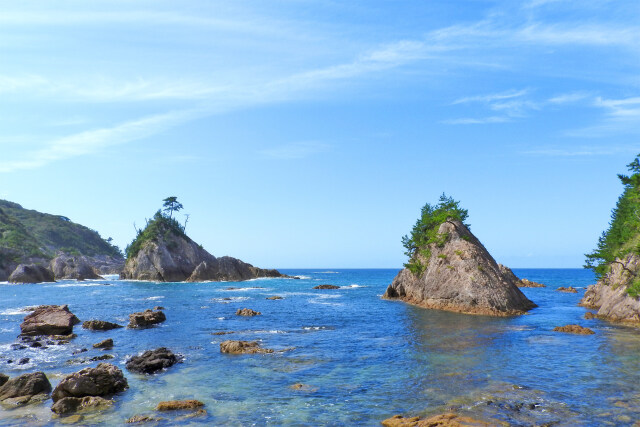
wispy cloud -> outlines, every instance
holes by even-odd
[[[512,90],[504,92],[466,97],[455,100],[451,105],[471,103],[474,102],[490,103],[495,101],[499,101],[509,99],[521,97],[529,93],[529,89],[523,89],[521,90]]]
[[[261,154],[267,157],[274,159],[288,160],[295,159],[302,159],[326,151],[331,147],[329,145],[317,142],[298,142],[296,143],[288,144],[263,150],[260,151]]]
[[[472,118],[460,118],[441,121],[445,124],[456,125],[463,125],[484,124],[501,123],[510,122],[511,120],[510,118],[502,116],[488,116],[490,117]]]
[[[555,96],[548,99],[548,103],[553,104],[569,104],[578,102],[586,99],[590,97],[589,93],[583,92],[569,92],[571,93],[560,94]]]

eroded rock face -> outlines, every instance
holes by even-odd
[[[82,323],[82,328],[97,331],[105,331],[124,327],[118,324],[106,321],[98,320],[90,320]]]
[[[101,277],[96,273],[87,257],[79,256],[59,255],[50,262],[50,268],[56,280],[60,280],[71,279],[80,280],[101,279]]]
[[[129,316],[130,321],[127,328],[146,328],[165,321],[166,317],[162,311],[153,311],[148,309],[143,312],[139,312],[131,314]]]
[[[20,326],[22,335],[67,335],[72,334],[74,325],[81,321],[69,310],[67,305],[58,306],[54,305],[38,306],[33,312],[25,317],[23,322]]]
[[[431,253],[429,259],[420,259],[426,268],[423,274],[418,275],[405,268],[396,277],[388,288],[383,297],[389,299],[399,299],[425,308],[436,309],[472,314],[503,316],[523,314],[536,306],[518,288],[512,277],[503,274],[498,265],[481,243],[460,221],[447,221],[441,225],[438,231],[441,235],[448,235],[447,239],[442,248],[433,243],[429,249]]]
[[[51,392],[52,387],[46,376],[43,372],[36,372],[24,374],[12,379],[8,379],[0,388],[0,401],[5,401],[12,399],[21,398],[20,403],[26,403],[34,396],[42,394],[47,394]]]
[[[597,284],[589,286],[580,302],[581,306],[598,310],[596,314],[598,318],[611,321],[618,322],[640,323],[640,300],[635,297],[631,297],[627,292],[628,287],[633,281],[635,276],[640,270],[640,257],[635,255],[630,255],[623,259],[619,259],[611,265],[609,273],[602,278]]]
[[[516,276],[511,269],[501,264],[497,264],[502,275],[506,277],[512,281],[519,287],[526,287],[530,288],[547,287],[543,284],[531,281],[527,279],[521,279]]]
[[[81,398],[87,396],[106,396],[123,391],[128,388],[128,383],[121,370],[112,364],[106,363],[100,363],[96,368],[87,368],[67,376],[57,385],[52,394],[52,399],[55,402],[66,397],[74,397]]]
[[[269,353],[273,353],[273,350],[261,348],[259,343],[256,341],[244,341],[228,340],[220,343],[220,349],[221,353],[236,354],[246,354]]]
[[[169,231],[153,240],[147,241],[135,256],[127,260],[121,275],[121,279],[130,279],[169,282],[187,281],[191,282],[210,281],[241,281],[261,277],[287,277],[274,270],[260,269],[232,257],[224,257],[216,258],[188,237],[180,236],[174,232]]]
[[[31,283],[54,282],[54,276],[52,272],[44,266],[37,264],[19,264],[11,274],[8,279],[8,283]]]
[[[73,397],[66,397],[59,400],[52,405],[51,410],[58,415],[67,414],[83,410],[100,410],[105,409],[113,405],[115,401],[96,396],[86,396],[81,398]]]
[[[167,348],[163,347],[153,350],[145,351],[142,355],[134,356],[127,362],[126,367],[129,371],[145,374],[152,374],[172,366],[179,362],[179,358]]]

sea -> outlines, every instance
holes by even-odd
[[[586,287],[596,281],[591,271],[580,269],[513,269],[517,276],[545,284],[546,288],[525,288],[521,290],[539,306],[526,315],[504,319],[423,309],[400,302],[380,299],[398,269],[293,269],[280,271],[300,279],[261,279],[244,282],[164,283],[119,280],[73,281],[27,285],[0,284],[0,372],[14,377],[27,372],[44,371],[54,387],[66,375],[99,363],[86,360],[106,353],[115,356],[110,362],[123,369],[130,388],[113,397],[115,404],[105,411],[58,417],[50,411],[51,401],[13,409],[0,406],[0,425],[121,425],[134,414],[164,418],[151,425],[196,425],[379,426],[381,421],[396,414],[424,417],[450,411],[519,426],[542,425],[577,426],[629,426],[640,419],[640,329],[583,318],[587,310],[577,305]],[[168,320],[155,327],[140,330],[123,328],[99,333],[75,326],[76,337],[70,344],[12,350],[28,307],[43,304],[65,304],[82,320],[100,319],[126,325],[130,313],[161,306]],[[163,346],[184,357],[182,362],[154,375],[140,375],[125,370],[127,358]],[[220,342],[227,339],[257,341],[274,354],[232,355],[220,353]],[[154,411],[159,401],[197,399],[205,404],[206,414],[186,411],[170,414]],[[594,329],[595,335],[578,335],[554,332],[553,327],[576,323]],[[92,344],[111,337],[116,345],[109,351],[93,349]],[[234,312],[246,307],[263,313],[257,317],[240,317]],[[556,292],[559,286],[574,286],[578,294]],[[341,287],[334,290],[313,290],[322,283]],[[27,364],[17,365],[16,360],[30,358]],[[283,300],[266,300],[275,294]],[[233,332],[227,335],[213,335],[218,332]]]

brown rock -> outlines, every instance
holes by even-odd
[[[381,422],[384,427],[491,427],[500,425],[496,422],[487,422],[460,415],[453,413],[446,413],[444,414],[436,415],[426,419],[421,419],[418,417],[414,417],[406,418],[400,415],[396,415]]]
[[[93,343],[93,348],[112,348],[114,344],[113,339],[109,338],[110,339],[106,339],[98,343],[94,344]]]
[[[531,287],[529,288],[545,287],[545,285],[525,279],[521,279],[516,276],[511,269],[501,264],[497,264],[502,275],[505,276],[508,280],[512,281],[519,287]]]
[[[73,397],[66,397],[59,400],[54,403],[51,408],[52,412],[59,414],[67,414],[82,410],[100,410],[105,409],[113,405],[114,401],[95,396],[86,396],[81,398]]]
[[[25,317],[23,322],[20,326],[22,335],[66,335],[73,333],[73,326],[81,321],[71,312],[70,312],[67,305],[60,306],[52,305],[41,306]]]
[[[219,336],[224,335],[236,333],[233,331],[218,331],[220,332],[215,332],[210,335],[212,335]]]
[[[300,391],[312,392],[317,391],[317,388],[306,384],[301,383],[297,383],[292,385],[289,387],[293,390]]]
[[[521,279],[519,284],[517,285],[520,287],[534,288],[547,287],[543,284],[531,281],[527,279]]]
[[[97,331],[105,331],[124,327],[118,324],[106,321],[98,320],[90,320],[82,323],[82,328]]]
[[[24,374],[12,379],[8,379],[0,388],[0,402],[9,399],[21,398],[26,401],[22,403],[27,403],[32,397],[41,394],[47,394],[51,392],[52,387],[46,376],[43,372],[37,372]]]
[[[560,287],[555,290],[559,292],[572,293],[578,293],[577,289],[574,288],[574,287],[568,286],[570,287]]]
[[[164,420],[163,418],[144,415],[136,415],[132,417],[131,417],[125,421],[125,423],[132,424],[139,423],[156,422]]]
[[[24,265],[26,264],[20,264],[11,274],[8,279],[8,283],[31,283],[54,282],[54,277],[52,272],[44,266],[36,264]]]
[[[280,296],[270,296],[272,297],[268,297],[265,299],[270,300],[281,300],[284,298]]]
[[[335,285],[325,284],[321,284],[323,285],[319,285],[312,288],[314,289],[321,290],[329,290],[340,289],[340,287]]]
[[[588,320],[597,318],[596,314],[595,314],[591,312],[586,312],[584,316],[584,318]]]
[[[139,312],[135,313],[129,315],[130,322],[129,323],[128,328],[145,328],[165,321],[166,317],[162,311],[153,311],[148,309],[143,312]]]
[[[57,385],[52,394],[52,398],[54,402],[66,397],[105,396],[120,392],[128,388],[128,383],[121,370],[112,364],[104,363],[100,363],[96,368],[86,368],[80,371],[67,376]]]
[[[572,333],[577,334],[582,334],[587,335],[594,334],[596,333],[592,330],[588,328],[583,327],[579,325],[571,324],[572,325],[568,325],[554,328],[553,331],[560,332]]]
[[[189,400],[179,401],[175,400],[173,401],[165,401],[161,402],[157,405],[156,410],[160,411],[179,410],[196,409],[204,406],[204,403],[197,400]]]
[[[406,268],[399,273],[388,288],[383,297],[387,299],[397,299],[426,308],[473,314],[504,316],[523,314],[536,306],[518,288],[512,277],[501,272],[500,267],[474,235],[459,221],[448,221],[439,226],[438,233],[443,239],[443,244],[429,244],[428,259],[419,251],[416,259],[426,268],[422,273],[414,273]]]
[[[236,315],[243,316],[252,316],[261,315],[261,312],[258,312],[248,308],[244,308],[242,309],[238,309],[236,313]]]
[[[246,354],[269,353],[273,353],[274,351],[270,349],[261,348],[257,341],[245,341],[227,340],[220,343],[220,349],[221,353],[236,354]]]

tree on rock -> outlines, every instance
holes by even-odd
[[[183,205],[177,201],[177,197],[175,196],[171,196],[164,199],[163,200],[163,212],[168,213],[170,218],[172,218],[172,213],[183,209]]]

